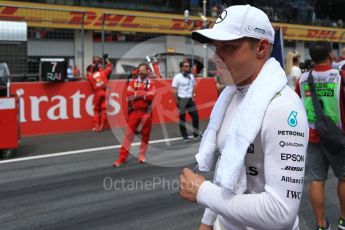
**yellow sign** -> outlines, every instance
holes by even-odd
[[[322,40],[326,41],[335,42],[345,42],[345,30],[343,29],[333,28],[327,27],[305,26],[290,24],[283,24],[273,23],[273,26],[277,28],[280,27],[282,30],[284,39],[289,40],[312,41]]]
[[[117,10],[83,7],[67,6],[19,2],[11,1],[0,1],[0,20],[21,21],[27,22],[29,27],[62,28],[74,29],[99,30],[103,28],[108,31],[139,32],[151,33],[172,34],[188,35],[194,30],[202,28],[203,23],[200,17],[191,17],[185,22],[183,15],[155,13],[123,10]],[[333,42],[345,42],[345,30],[341,29],[326,27],[317,27],[313,26],[276,23],[272,23],[275,28],[282,27],[283,35],[285,40],[309,41],[326,40]],[[214,19],[207,21],[207,27],[213,27]]]
[[[104,27],[105,30],[115,31],[142,32],[170,34],[189,34],[192,30],[202,28],[203,23],[199,17],[190,17],[190,20],[185,21],[182,15],[163,14],[134,11],[116,10],[101,9],[97,8],[80,7],[62,6],[46,4],[40,4],[6,1],[0,1],[0,19],[5,20],[26,21],[29,27],[38,27],[61,28],[79,29],[83,28],[89,30],[100,30]],[[210,21],[208,24],[209,27],[214,22]]]

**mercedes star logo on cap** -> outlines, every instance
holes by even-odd
[[[226,10],[222,11],[222,12],[218,17],[215,23],[216,24],[220,23],[220,22],[224,21],[225,17],[226,19],[227,14],[227,10]]]

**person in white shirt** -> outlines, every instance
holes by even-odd
[[[221,70],[221,76],[228,86],[224,90],[218,99],[212,111],[210,122],[205,132],[196,158],[201,171],[210,170],[212,163],[213,154],[218,150],[220,154],[215,170],[214,182],[206,181],[204,177],[186,168],[182,172],[180,179],[180,195],[189,201],[198,203],[206,207],[199,230],[281,230],[298,230],[298,212],[304,184],[305,157],[308,140],[308,124],[306,115],[303,105],[295,92],[286,85],[287,81],[285,73],[276,60],[270,57],[271,49],[274,39],[274,30],[266,14],[262,11],[249,5],[236,5],[225,9],[218,18],[212,29],[199,30],[192,32],[192,38],[203,43],[213,43],[216,48],[215,54],[216,63],[223,63],[221,69],[227,69],[229,73]],[[228,174],[236,171],[238,165],[241,173],[238,177]]]
[[[309,141],[307,154],[308,158],[308,171],[310,183],[309,195],[317,224],[317,230],[326,230],[331,229],[331,224],[326,217],[325,195],[326,197],[325,187],[329,169],[332,168],[335,177],[338,178],[337,191],[340,209],[340,215],[338,225],[338,229],[345,229],[345,155],[332,149],[330,145],[324,145],[320,134],[317,129],[318,117],[311,95],[308,79],[310,74],[314,81],[317,98],[322,104],[322,113],[333,121],[344,133],[345,129],[345,112],[344,108],[345,96],[343,76],[343,72],[337,69],[333,69],[331,65],[334,59],[332,51],[332,46],[330,42],[318,41],[311,44],[309,51],[311,59],[315,64],[311,72],[307,72],[302,75],[296,87],[296,92],[301,98],[304,104],[307,113],[310,128],[309,135]]]
[[[195,80],[193,74],[191,74],[191,66],[189,61],[184,61],[180,63],[181,73],[175,75],[172,82],[173,92],[175,98],[176,104],[179,110],[179,126],[182,137],[185,143],[189,141],[188,134],[186,127],[186,123],[185,119],[187,110],[192,118],[193,130],[193,137],[198,140],[200,136],[199,127],[199,118],[197,108],[194,101],[195,95]]]
[[[73,70],[71,64],[69,67],[68,65],[67,72],[67,78],[70,82],[71,81],[75,80],[75,78],[73,74]]]
[[[300,64],[300,53],[296,50],[292,51],[289,51],[286,58],[285,70],[288,80],[288,84],[290,88],[295,89],[296,84],[300,78],[300,77],[302,74],[302,72],[299,66]]]

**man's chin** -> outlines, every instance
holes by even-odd
[[[228,76],[229,77],[222,77],[221,75],[220,80],[221,84],[224,84],[228,86],[233,85],[234,85],[234,82],[232,78]]]
[[[243,86],[251,84],[248,80],[249,79],[244,79],[246,80],[236,81],[233,83],[237,86]]]

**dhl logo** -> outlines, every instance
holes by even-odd
[[[17,12],[18,8],[16,7],[3,7],[0,14],[0,19],[6,20],[10,20],[21,21],[25,19],[26,18],[22,16],[18,16],[14,14]]]
[[[338,39],[337,32],[338,31],[333,31],[317,30],[310,30],[312,29],[308,30],[307,37],[312,38],[325,39],[334,40]]]
[[[26,9],[18,7],[0,7],[0,20],[22,21],[26,21],[28,25],[33,27],[38,26],[44,27],[69,28],[81,29],[82,23],[85,29],[101,29],[104,21],[105,30],[122,30],[127,31],[132,29],[133,31],[162,32],[162,31],[174,33],[175,32],[189,33],[193,30],[202,28],[203,24],[202,20],[192,20],[186,21],[182,19],[160,18],[154,18],[147,16],[136,16],[116,14],[105,14],[98,12],[90,11],[82,12],[70,11],[72,12],[45,11],[33,9]],[[207,27],[211,26],[214,22],[207,22]]]
[[[295,40],[310,41],[325,40],[335,42],[345,42],[345,30],[343,29],[332,29],[332,30],[320,28],[311,28],[311,26],[307,26],[304,28],[299,27],[292,25],[290,26],[282,26],[283,33],[284,39]]]
[[[81,29],[82,24],[86,30],[98,30],[102,29],[103,21],[105,30],[114,31],[141,32],[175,34],[189,34],[194,30],[203,28],[203,22],[197,17],[191,17],[191,20],[185,21],[184,19],[172,18],[178,15],[167,15],[150,13],[145,15],[145,13],[136,11],[125,11],[100,9],[77,7],[64,7],[65,11],[56,11],[56,5],[42,4],[32,4],[38,7],[36,10],[34,7],[28,8],[24,3],[16,2],[14,6],[0,6],[0,20],[21,21],[26,21],[30,27],[66,28],[73,29]],[[284,39],[289,40],[311,41],[322,40],[328,40],[334,42],[345,42],[345,29],[339,29],[308,26],[303,26],[291,24],[273,23],[273,27],[282,29]],[[207,21],[206,28],[213,27],[214,19]],[[86,9],[88,11],[81,12]]]

